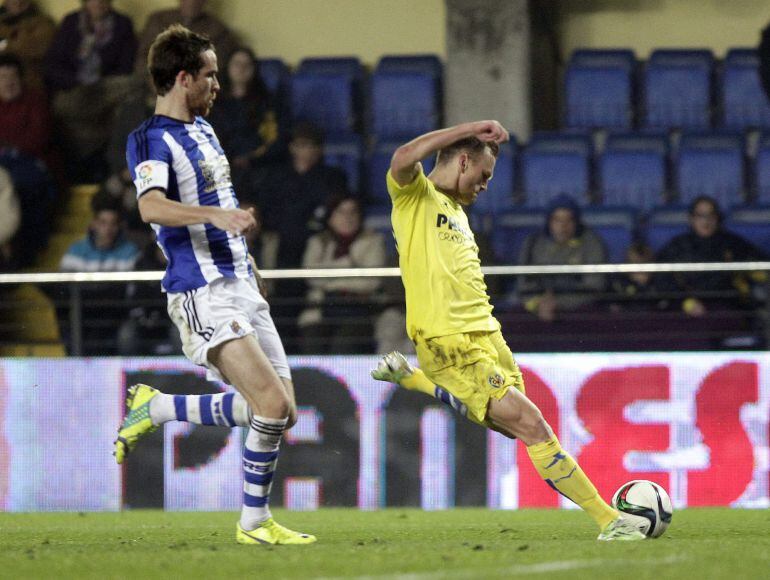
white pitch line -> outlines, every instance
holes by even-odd
[[[528,564],[523,564],[483,571],[484,576],[494,575],[507,576],[522,576],[553,572],[558,572],[603,566],[627,565],[627,560],[615,559],[593,559],[591,560],[561,560]],[[477,578],[479,574],[479,569],[456,569],[431,572],[398,574],[322,577],[317,580],[432,580],[472,578]],[[683,561],[684,557],[673,555],[665,558],[634,561],[635,563],[648,566],[665,565]]]

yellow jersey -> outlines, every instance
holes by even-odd
[[[478,247],[462,206],[453,199],[440,191],[425,175],[420,164],[417,176],[406,186],[400,186],[388,171],[387,188],[393,204],[391,216],[393,231],[398,247],[400,268],[406,295],[407,333],[414,342],[419,337],[424,339],[476,331],[497,331],[501,327],[492,314],[492,307],[489,301],[478,255]]]

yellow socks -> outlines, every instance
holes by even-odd
[[[578,505],[603,529],[611,522],[618,517],[618,513],[605,502],[599,495],[595,487],[572,457],[562,448],[557,438],[553,436],[550,440],[527,447],[528,454],[538,472],[548,485]]]
[[[412,390],[422,392],[434,398],[436,385],[427,378],[423,371],[418,368],[414,368],[411,374],[402,378],[398,383],[403,387]]]

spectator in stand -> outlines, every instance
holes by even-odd
[[[21,222],[21,213],[19,201],[13,186],[10,174],[0,167],[0,272],[13,272],[17,266],[16,256],[12,242]]]
[[[374,309],[381,280],[373,277],[356,278],[312,278],[308,280],[309,290],[307,298],[308,307],[301,313],[298,322],[301,332],[303,352],[307,353],[330,354],[372,353]],[[309,239],[302,261],[303,268],[328,268],[383,267],[386,262],[385,244],[382,234],[363,228],[362,211],[359,199],[348,195],[341,195],[331,199],[328,205],[326,228]]]
[[[0,54],[10,53],[16,55],[20,60],[26,73],[26,82],[29,87],[36,89],[43,89],[44,58],[54,36],[56,28],[54,21],[46,15],[40,12],[35,3],[30,0],[5,0],[0,11]]]
[[[216,105],[212,110],[209,120],[216,131],[233,170],[234,182],[240,182],[239,175],[251,166],[261,165],[279,157],[284,153],[285,145],[280,138],[281,134],[278,111],[272,97],[260,76],[257,59],[252,50],[246,47],[239,47],[231,55],[225,66],[225,73],[222,77],[222,90],[218,95]]]
[[[110,137],[115,109],[136,87],[132,73],[137,44],[131,20],[111,8],[111,0],[82,0],[82,8],[64,17],[46,57],[46,80],[53,95],[52,106],[63,149],[67,155],[67,172],[77,181],[98,181],[106,177],[107,170],[104,152]]]
[[[290,162],[271,167],[266,170],[254,170],[246,177],[244,199],[253,201],[262,208],[271,208],[265,215],[265,227],[279,233],[281,241],[281,249],[278,267],[293,268],[300,266],[309,235],[320,230],[326,205],[333,196],[347,193],[347,181],[345,173],[339,169],[326,165],[323,161],[323,136],[319,129],[308,123],[299,123],[292,130],[289,145]]]
[[[3,52],[0,56],[0,144],[17,148],[24,153],[47,162],[49,160],[51,135],[50,117],[47,100],[41,90],[26,88],[22,64],[18,56]]]
[[[662,310],[667,308],[669,302],[662,294],[656,282],[656,276],[651,272],[629,272],[612,275],[610,281],[610,288],[614,296],[610,303],[610,310],[614,312],[648,310]],[[655,261],[654,251],[646,244],[638,241],[631,244],[626,254],[626,264],[649,264]]]
[[[565,265],[598,264],[607,262],[607,251],[601,239],[581,221],[580,209],[574,200],[566,195],[560,195],[549,206],[544,231],[531,234],[526,240],[521,251],[519,263],[523,265]],[[562,275],[526,276],[520,278],[518,289],[520,298],[525,308],[544,322],[551,322],[557,319],[559,312],[590,308],[596,301],[600,292],[605,288],[605,277],[599,274],[566,274]]]
[[[103,272],[132,271],[140,252],[136,245],[125,238],[123,231],[123,215],[120,203],[105,191],[99,191],[92,200],[93,217],[86,236],[72,244],[62,258],[59,269],[63,272]]]
[[[139,248],[123,235],[122,205],[105,191],[99,191],[91,201],[93,216],[86,236],[72,244],[60,261],[60,272],[109,272],[132,271],[139,256]],[[82,354],[91,356],[116,354],[117,339],[115,329],[126,316],[126,308],[123,298],[125,291],[123,284],[111,283],[80,284],[80,296],[82,307]]]
[[[266,210],[263,215],[265,228],[278,234],[280,241],[280,248],[277,267],[282,268],[299,268],[309,237],[322,229],[326,205],[333,196],[347,194],[347,180],[344,171],[326,165],[323,161],[323,138],[320,130],[308,123],[300,123],[293,128],[289,144],[289,162],[263,167],[254,167],[249,170],[240,184],[241,201],[252,201]],[[281,298],[270,304],[275,320],[288,352],[295,350],[297,329],[294,323],[302,307],[301,302],[306,292],[306,285],[301,279],[278,280],[275,293]]]
[[[233,52],[238,44],[236,37],[225,24],[205,10],[206,0],[179,0],[179,7],[175,9],[169,9],[157,11],[148,16],[145,27],[140,34],[135,70],[138,76],[144,76],[147,63],[147,58],[150,46],[158,34],[173,24],[179,23],[196,33],[204,35],[210,39],[215,47],[220,65],[228,60],[229,55]]]
[[[145,74],[143,84],[127,95],[117,108],[106,154],[110,174],[103,184],[103,189],[122,201],[128,236],[142,247],[152,242],[152,234],[140,217],[137,203],[136,190],[126,163],[126,145],[129,134],[145,120],[154,114],[156,97],[149,74]]]
[[[117,353],[122,356],[181,354],[182,350],[181,338],[177,329],[168,316],[166,300],[158,294],[157,284],[142,282],[131,282],[126,287],[126,300],[130,308],[127,319],[119,327],[117,341]],[[134,271],[163,271],[166,267],[166,259],[158,244],[153,240],[147,243],[134,267]]]
[[[657,262],[727,262],[760,261],[768,259],[767,254],[737,235],[724,229],[722,225],[722,212],[716,200],[708,196],[699,196],[689,206],[689,231],[676,237],[666,244],[657,255]],[[661,289],[682,293],[681,308],[689,316],[700,317],[713,310],[733,309],[737,306],[753,306],[751,298],[751,283],[765,280],[765,273],[729,272],[677,272],[660,276]]]
[[[130,175],[127,167],[125,151],[128,135],[145,120],[154,114],[155,104],[155,96],[150,75],[145,73],[142,78],[142,83],[137,85],[134,90],[126,94],[116,109],[114,121],[107,150],[107,161],[111,175],[123,174],[125,180],[131,183]],[[142,229],[147,229],[145,224]]]

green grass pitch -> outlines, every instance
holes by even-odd
[[[158,511],[136,511],[120,513],[0,514],[0,578],[127,578],[145,580],[157,578],[256,578],[398,578],[411,580],[477,578],[695,578],[699,580],[709,578],[770,578],[770,510],[691,509],[675,512],[671,527],[661,539],[630,543],[604,543],[595,541],[596,529],[584,514],[573,511],[545,510],[497,511],[470,508],[430,513],[411,509],[391,509],[374,512],[330,508],[312,512],[290,512],[275,510],[276,519],[290,527],[318,535],[319,543],[308,546],[241,546],[234,543],[235,513],[166,513]]]

